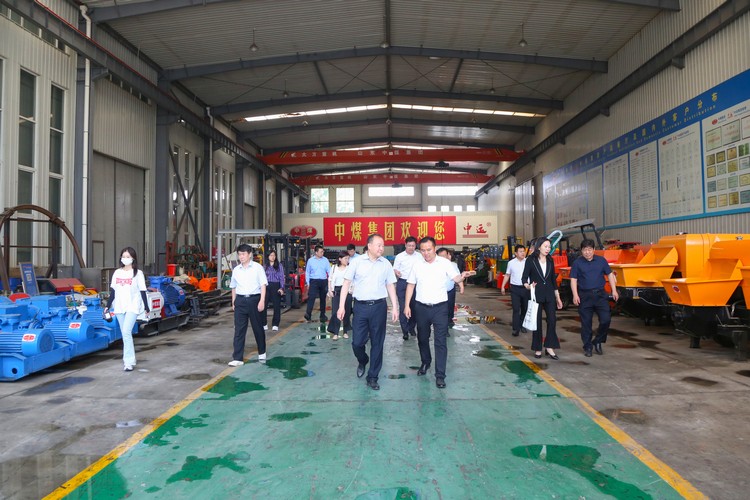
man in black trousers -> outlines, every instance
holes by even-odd
[[[584,353],[586,357],[592,357],[592,348],[599,355],[603,354],[602,343],[606,343],[607,334],[611,321],[611,314],[608,296],[604,289],[605,279],[606,275],[612,290],[612,296],[615,302],[619,299],[616,284],[616,278],[609,265],[603,257],[594,254],[594,241],[586,238],[581,244],[581,256],[574,261],[571,268],[570,279],[573,298],[573,303],[579,307],[579,314],[581,321],[581,336],[583,344]],[[599,322],[597,335],[592,340],[593,330],[593,316],[596,312]]]

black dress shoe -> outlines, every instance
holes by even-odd
[[[540,353],[534,353],[534,358],[538,359],[542,358],[542,354]]]
[[[409,340],[409,335],[407,334],[403,334],[402,336],[403,340]]]
[[[445,380],[442,378],[437,378],[436,381],[436,386],[439,388],[445,388],[446,386]]]
[[[446,337],[451,337],[451,334],[450,333],[446,333]]]
[[[380,388],[379,384],[378,384],[377,380],[368,380],[367,382],[367,386],[374,390],[379,390]]]
[[[521,333],[528,333],[528,330],[524,327],[521,328]]]
[[[415,330],[411,330],[409,333],[412,335],[410,336],[416,336],[417,334]]]
[[[305,320],[309,322],[310,320],[311,322],[311,316],[307,314],[305,314],[304,317]]]
[[[591,357],[592,355],[592,350],[590,347],[589,349],[585,349],[585,351],[584,353],[586,357]]]
[[[519,331],[513,331],[512,334],[512,336],[516,337],[519,336]]]
[[[601,343],[596,343],[598,344],[593,344],[594,352],[595,350],[596,354],[601,355],[603,354],[603,351]]]
[[[359,363],[357,370],[357,377],[360,378],[364,375],[366,367],[366,365],[360,364]]]
[[[329,321],[327,320],[329,319],[325,316],[321,316],[323,317],[320,317],[320,321],[321,323]]]
[[[546,348],[545,351],[546,356],[547,356],[554,360],[559,360],[559,357],[555,354],[551,354]]]
[[[430,364],[422,363],[420,367],[417,372],[418,377],[419,376],[421,376],[425,375],[430,366]]]

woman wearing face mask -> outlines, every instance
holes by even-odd
[[[558,310],[562,308],[562,303],[556,285],[554,262],[549,255],[551,251],[551,241],[546,238],[538,238],[535,243],[536,249],[530,257],[526,259],[521,280],[525,288],[534,290],[536,299],[539,305],[537,316],[537,327],[532,336],[532,348],[535,352],[534,357],[541,358],[543,347],[547,356],[555,360],[559,359],[554,350],[560,347],[559,339],[556,333],[556,317],[555,304]],[[547,325],[546,334],[542,342],[542,310],[545,310]]]
[[[137,316],[143,312],[149,312],[144,273],[138,269],[137,256],[135,250],[131,247],[125,247],[120,254],[120,260],[122,267],[117,269],[113,274],[110,289],[109,303],[104,312],[110,311],[116,316],[121,332],[123,343],[123,355],[124,371],[132,371],[136,364],[135,354],[132,333]]]

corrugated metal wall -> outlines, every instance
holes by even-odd
[[[148,104],[108,80],[104,79],[94,83],[93,101],[92,142],[94,150],[103,154],[142,168],[153,169],[155,157],[156,119],[156,107]]]
[[[685,56],[685,69],[669,67],[611,108],[609,117],[599,116],[567,138],[565,145],[558,145],[537,159],[536,163],[518,174],[519,179],[531,175],[546,174],[635,128],[714,86],[750,68],[750,45],[747,40],[750,29],[750,15],[746,15]],[[565,111],[549,117],[537,130],[536,142],[543,139],[608,87],[634,70],[672,39],[679,36],[694,23],[722,2],[713,1],[689,2],[680,13],[660,16],[610,60],[610,74],[593,77],[565,101]],[[624,240],[655,241],[662,235],[683,231],[696,233],[705,232],[741,232],[750,229],[750,214],[735,215],[649,225],[621,229],[607,236]],[[543,214],[542,205],[537,203],[537,218]]]

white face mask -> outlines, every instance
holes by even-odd
[[[121,257],[121,262],[124,266],[128,266],[132,264],[134,259],[130,258],[123,257],[122,259]]]

